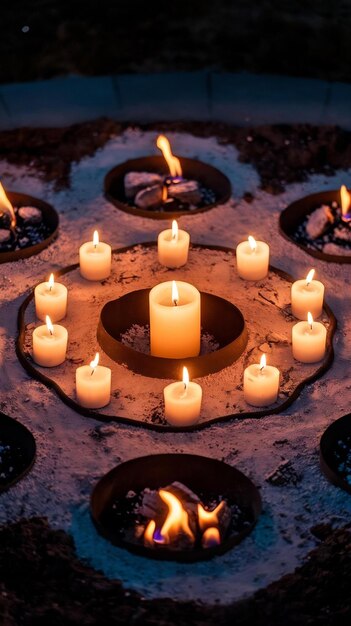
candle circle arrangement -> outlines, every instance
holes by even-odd
[[[58,234],[59,218],[58,214],[50,204],[26,194],[5,190],[0,183],[0,264],[20,260],[38,254],[52,243]]]
[[[191,562],[210,559],[231,549],[252,531],[261,511],[261,500],[258,489],[244,474],[223,462],[201,456],[186,454],[160,454],[142,457],[120,464],[99,480],[94,489],[91,498],[91,514],[98,531],[113,544],[135,553],[155,559]]]
[[[291,314],[291,277],[271,266],[266,278],[256,282],[243,280],[237,275],[234,249],[215,246],[191,245],[187,264],[176,272],[162,268],[163,282],[183,282],[196,286],[201,295],[201,350],[198,356],[174,359],[152,356],[150,352],[150,320],[149,293],[156,284],[155,268],[159,267],[157,245],[149,242],[113,251],[111,276],[107,281],[82,281],[78,263],[56,273],[56,279],[68,286],[69,306],[65,323],[70,339],[66,358],[60,366],[51,369],[38,366],[32,358],[32,334],[36,324],[33,292],[27,296],[20,307],[18,321],[19,332],[16,348],[20,361],[31,375],[55,390],[63,401],[79,413],[103,421],[117,421],[157,430],[188,431],[202,429],[214,422],[235,419],[256,418],[283,411],[298,397],[304,387],[322,375],[333,361],[333,337],[336,326],[335,316],[325,302],[320,322],[326,330],[325,354],[320,362],[302,364],[294,359],[291,342],[293,325],[297,323]],[[87,355],[96,351],[96,340],[100,346],[103,365],[111,369],[112,379],[110,402],[103,409],[83,407],[77,400],[75,380],[77,366],[88,364]],[[199,419],[188,425],[181,422],[170,424],[165,415],[164,390],[169,384],[182,381],[183,367],[187,367],[192,382],[199,384],[203,392]],[[243,386],[244,369],[251,364],[259,364],[262,354],[266,354],[268,365],[277,368],[281,374],[278,396],[271,405],[254,407],[246,401]],[[216,295],[209,292],[215,287]]]
[[[344,184],[340,189],[321,192],[306,196],[292,203],[281,213],[279,222],[280,230],[284,237],[315,258],[334,263],[351,263],[351,222],[350,195]]]
[[[106,198],[118,208],[133,215],[157,219],[168,219],[203,212],[228,201],[231,195],[231,185],[229,179],[215,167],[193,159],[182,157],[178,158],[173,155],[167,137],[159,136],[157,140],[157,147],[163,152],[163,156],[151,156],[132,159],[116,166],[105,177],[104,185]]]
[[[29,472],[34,463],[36,454],[36,446],[34,437],[28,429],[19,422],[0,411],[0,446],[1,450],[0,461],[0,494],[16,483]]]
[[[37,318],[44,322],[48,314],[52,322],[58,322],[66,316],[67,308],[67,289],[63,284],[55,282],[53,273],[51,273],[48,281],[41,283],[35,287],[34,293],[36,313]]]
[[[320,440],[320,463],[322,471],[333,484],[351,493],[351,415],[350,413],[343,416],[330,424],[324,432]]]

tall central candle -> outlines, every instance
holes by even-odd
[[[293,283],[291,289],[291,298],[292,314],[297,318],[301,320],[306,320],[308,311],[310,312],[314,319],[319,317],[322,313],[323,309],[324,289],[324,285],[319,281],[313,279],[315,271],[312,269],[308,274],[305,280],[298,280]]]
[[[181,281],[167,281],[155,286],[150,292],[149,297],[150,329],[150,350],[152,356],[180,359],[199,355],[200,349],[201,327],[201,316],[200,293],[195,287],[188,283]]]

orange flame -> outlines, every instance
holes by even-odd
[[[159,492],[160,497],[167,505],[169,510],[168,511],[166,519],[157,538],[153,537],[155,543],[168,544],[172,541],[171,540],[181,533],[185,534],[194,541],[194,536],[189,526],[189,521],[187,512],[184,509],[180,500],[174,495],[166,490],[162,489]],[[151,528],[149,523],[147,529],[150,534]]]
[[[212,527],[208,527],[205,531],[202,537],[202,545],[204,548],[208,548],[213,547],[220,544],[220,534],[218,528]]]
[[[173,280],[172,283],[172,301],[175,307],[176,306],[177,306],[179,299],[179,294],[177,286],[176,281]]]
[[[266,355],[264,354],[262,354],[260,361],[260,370],[262,373],[267,364]]]
[[[179,159],[173,155],[171,149],[169,141],[165,136],[159,135],[157,139],[157,146],[161,151],[166,161],[169,168],[170,174],[173,177],[178,176],[182,176],[182,170]]]
[[[98,365],[99,361],[99,353],[97,352],[94,359],[89,364],[92,370],[92,374],[94,373]]]
[[[10,215],[11,219],[11,226],[15,228],[16,222],[16,217],[11,203],[7,197],[4,189],[0,181],[0,213],[7,213]]]
[[[154,520],[150,520],[144,532],[144,540],[145,544],[152,546],[154,542],[154,533],[156,529],[156,524]]]
[[[342,215],[347,215],[349,211],[350,207],[351,199],[350,194],[347,189],[345,185],[342,185],[340,189],[340,193],[341,205]]]
[[[198,518],[199,526],[201,530],[212,527],[218,524],[219,521],[218,516],[220,512],[224,505],[224,500],[218,504],[218,506],[212,511],[208,511],[199,503],[197,509],[198,514]]]
[[[306,286],[308,286],[312,281],[314,277],[315,271],[314,269],[311,269],[307,275],[306,280]]]
[[[174,243],[178,242],[178,234],[179,230],[178,228],[178,224],[176,220],[173,220],[172,223],[172,234],[171,239]]]

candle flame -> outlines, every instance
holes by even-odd
[[[48,285],[50,292],[53,289],[54,285],[54,275],[55,274],[51,273],[49,278]]]
[[[221,510],[224,506],[224,501],[221,501],[218,505],[213,511],[208,511],[200,504],[198,504],[197,509],[199,526],[201,530],[205,530],[205,529],[215,525],[218,525],[219,521],[218,515]]]
[[[183,369],[183,376],[182,378],[184,386],[184,390],[187,391],[189,383],[189,375],[187,367],[184,366]]]
[[[176,243],[178,240],[178,225],[176,220],[173,220],[172,223],[172,241],[174,241]]]
[[[307,286],[312,282],[315,272],[314,268],[313,270],[312,268],[307,275],[306,280],[306,284]]]
[[[218,528],[213,527],[209,527],[204,532],[201,540],[203,548],[208,548],[216,546],[220,544],[220,534]]]
[[[45,318],[47,328],[51,336],[52,335],[53,335],[54,328],[50,318],[47,314]]]
[[[90,362],[90,366],[92,369],[92,374],[94,373],[98,365],[99,361],[99,353],[97,352],[94,359]]]
[[[184,509],[180,500],[173,494],[166,490],[162,489],[159,492],[159,496],[168,507],[168,511],[166,519],[159,533],[157,533],[157,537],[153,534],[153,538],[156,543],[169,544],[172,538],[182,533],[187,535],[194,540],[194,536],[189,526],[189,521],[187,512]]]
[[[342,215],[347,215],[349,211],[350,207],[351,199],[350,194],[347,189],[345,185],[341,185],[340,191],[341,207]]]
[[[98,246],[99,242],[99,235],[97,230],[95,230],[93,234],[93,244],[95,248]]]
[[[310,325],[311,331],[313,327],[313,320],[314,322],[312,314],[309,311],[307,314],[307,318],[308,324]]]
[[[175,306],[179,305],[178,304],[179,298],[179,294],[177,286],[176,281],[173,280],[172,283],[172,301]]]
[[[249,245],[251,249],[253,252],[255,251],[257,247],[257,243],[255,239],[250,235],[248,238]]]
[[[164,135],[159,135],[157,139],[157,146],[161,151],[166,161],[169,168],[170,174],[173,177],[178,176],[182,176],[182,170],[179,159],[173,155],[171,149],[169,141]]]
[[[267,362],[266,359],[266,355],[264,354],[262,354],[260,361],[260,371],[262,372],[266,366]]]
[[[15,228],[16,222],[16,218],[13,207],[10,201],[6,195],[5,191],[0,181],[0,213],[7,213],[10,215],[11,221],[11,226]]]

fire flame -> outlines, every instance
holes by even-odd
[[[99,235],[97,230],[95,230],[93,234],[93,244],[95,248],[98,246],[99,242]]]
[[[154,535],[156,528],[156,523],[154,520],[150,520],[144,532],[144,542],[148,545],[152,546],[154,542]]]
[[[307,286],[312,282],[315,272],[314,268],[313,270],[312,268],[307,275],[306,280],[306,286]]]
[[[165,136],[159,135],[157,139],[157,146],[161,151],[166,161],[169,168],[170,173],[171,177],[182,176],[182,170],[179,159],[173,155],[171,149],[169,141]]]
[[[266,355],[264,354],[262,354],[260,361],[260,371],[263,372],[264,368],[265,368],[267,363],[266,359]]]
[[[54,286],[54,275],[55,274],[51,273],[49,278],[48,285],[49,290],[52,291],[52,290]]]
[[[98,365],[99,361],[99,353],[96,353],[94,360],[93,359],[90,363],[90,367],[92,368],[92,374],[94,373]]]
[[[15,228],[16,222],[16,218],[13,207],[11,203],[7,197],[4,189],[0,181],[0,213],[7,213],[10,215],[11,219],[11,226]]]
[[[179,305],[178,304],[179,298],[179,294],[177,286],[176,281],[173,280],[172,283],[172,301],[175,306]]]
[[[168,198],[168,194],[167,187],[164,185],[162,188],[162,202],[166,202]]]
[[[51,336],[52,335],[53,335],[54,328],[50,318],[47,314],[45,318],[47,328]]]
[[[249,245],[251,249],[252,253],[253,252],[255,251],[257,247],[257,243],[255,239],[250,235],[248,238]]]
[[[342,185],[340,189],[340,193],[341,205],[342,215],[347,215],[349,211],[351,202],[351,199],[350,194],[347,189],[345,185]]]
[[[194,540],[194,536],[189,526],[188,514],[184,509],[179,499],[167,490],[161,489],[159,492],[160,497],[167,505],[169,510],[168,511],[166,519],[157,537],[153,536],[153,538],[156,543],[169,544],[172,538],[182,533],[184,533]]]
[[[171,236],[172,241],[176,243],[178,240],[178,225],[176,220],[173,220],[172,223],[172,238]]]
[[[307,320],[309,325],[312,331],[313,325],[313,320],[314,322],[312,314],[309,311],[307,314]]]
[[[212,511],[208,511],[199,503],[197,508],[199,525],[200,529],[204,531],[207,528],[214,527],[212,526],[218,525],[219,520],[218,515],[221,510],[224,506],[224,500],[218,504],[218,506]]]
[[[202,539],[202,545],[204,548],[208,548],[216,546],[220,544],[220,534],[218,528],[214,527],[208,527],[203,534]]]

